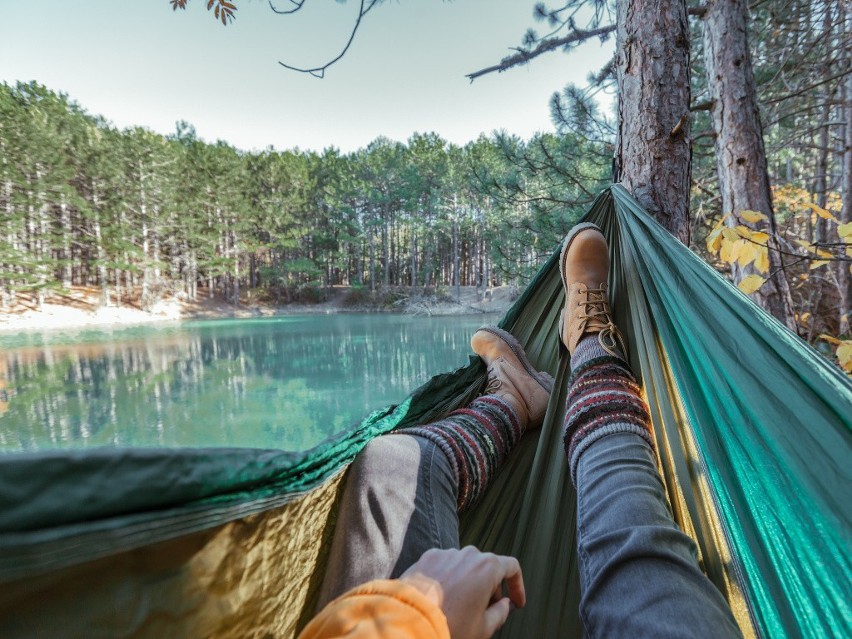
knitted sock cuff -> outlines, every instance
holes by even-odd
[[[590,360],[602,357],[614,357],[600,345],[599,334],[596,333],[584,336],[578,343],[571,357],[570,363],[572,370],[584,364]],[[624,358],[619,349],[615,349],[622,361]]]
[[[607,435],[626,432],[635,434],[641,437],[650,447],[653,451],[655,447],[652,435],[647,427],[637,425],[633,423],[620,422],[606,423],[591,431],[583,438],[577,441],[570,451],[569,462],[569,469],[572,481],[576,487],[576,473],[581,455],[593,444]]]
[[[483,396],[473,401],[468,407],[454,411],[441,420],[434,423],[402,429],[397,432],[421,437],[433,442],[448,458],[458,486],[458,498],[457,507],[460,512],[472,505],[481,497],[491,480],[510,452],[517,444],[524,432],[519,417],[509,403],[497,396]]]
[[[651,431],[648,407],[642,398],[639,386],[623,360],[609,355],[588,360],[573,371],[569,379],[568,408],[564,424],[564,444],[571,471],[572,480],[575,479],[576,466],[580,456],[590,445],[607,434],[618,432],[633,432],[643,437],[653,449],[654,443]]]

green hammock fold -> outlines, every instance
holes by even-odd
[[[727,597],[746,636],[785,637],[852,636],[850,542],[852,527],[852,383],[840,370],[755,305],[661,227],[618,184],[600,195],[585,218],[603,228],[611,247],[611,288],[616,320],[628,338],[631,364],[640,376],[651,409],[661,471],[676,521],[697,541],[702,568]],[[480,391],[486,375],[480,360],[472,357],[469,366],[434,378],[399,405],[375,412],[351,429],[304,453],[249,449],[102,449],[7,455],[0,459],[0,587],[203,530],[273,509],[311,492],[339,474],[369,440],[395,428],[429,421],[470,400]],[[525,437],[483,500],[462,518],[462,542],[520,558],[527,584],[529,605],[511,616],[500,637],[581,637],[575,531],[575,495],[568,479],[561,438],[568,362],[557,341],[556,328],[563,299],[556,251],[500,323],[522,342],[532,362],[558,379],[542,429]]]

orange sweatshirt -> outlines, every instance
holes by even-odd
[[[344,637],[354,639],[451,639],[446,619],[442,611],[421,592],[409,585],[396,580],[376,580],[355,588],[327,605],[308,625],[299,636],[299,639],[331,639]]]

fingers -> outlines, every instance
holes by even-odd
[[[485,612],[484,619],[484,624],[486,632],[486,636],[491,636],[505,624],[511,609],[509,598],[503,598],[488,607]]]
[[[525,587],[519,562],[513,557],[484,553],[471,546],[456,550],[429,550],[400,577],[428,595],[438,593],[437,603],[443,611],[453,637],[490,637],[503,626],[512,609],[526,605]],[[504,596],[504,588],[509,596]]]
[[[526,602],[525,588],[521,568],[519,562],[514,557],[494,555],[498,562],[499,572],[498,587],[501,582],[505,580],[508,590],[509,598],[514,605],[519,608],[525,606]]]

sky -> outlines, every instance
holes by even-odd
[[[598,71],[612,55],[613,43],[589,42],[570,54],[555,52],[541,56],[528,65],[468,82],[465,74],[496,63],[518,45],[527,27],[546,29],[532,20],[533,0],[386,0],[365,16],[351,48],[340,62],[329,68],[323,80],[283,69],[278,60],[296,66],[318,66],[336,56],[347,42],[361,1],[307,0],[299,13],[287,16],[275,15],[265,0],[237,0],[236,20],[226,27],[215,21],[204,0],[190,0],[186,10],[173,12],[168,0],[0,0],[0,82],[35,81],[65,93],[89,112],[104,116],[119,128],[140,125],[164,134],[174,133],[176,121],[185,120],[207,141],[224,140],[242,150],[277,149],[321,150],[332,145],[346,152],[361,148],[380,135],[403,142],[415,131],[434,131],[458,145],[499,129],[526,139],[538,131],[553,131],[548,105],[551,94],[571,82],[585,86],[587,74]]]

